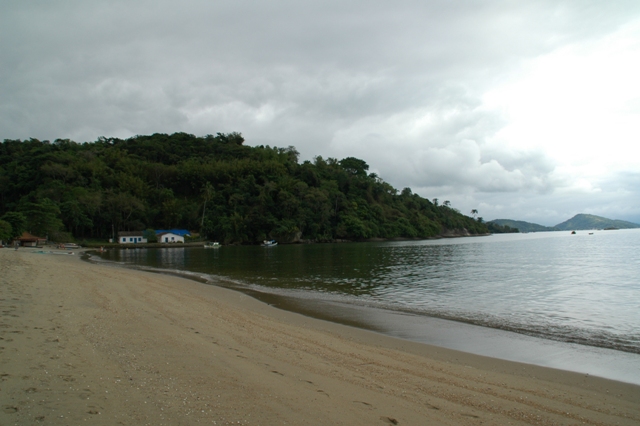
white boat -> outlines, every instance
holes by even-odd
[[[210,248],[219,248],[220,246],[219,242],[206,242],[204,246],[205,249]]]
[[[262,244],[262,246],[267,247],[277,246],[278,243],[274,240],[264,240]]]
[[[79,249],[80,247],[80,246],[74,243],[62,243],[58,245],[57,248],[65,250],[70,249]]]

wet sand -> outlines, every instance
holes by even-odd
[[[623,382],[640,385],[640,354],[618,351],[611,349],[539,338],[518,333],[422,315],[334,301],[314,297],[306,298],[306,293],[298,293],[293,296],[278,294],[261,293],[241,287],[240,290],[281,309],[285,309],[308,316],[374,331],[388,336],[494,358],[576,372]]]
[[[0,249],[0,425],[136,424],[165,425],[216,424],[412,425],[423,424],[613,424],[640,424],[640,387],[581,374],[500,360],[414,343],[277,309],[241,293],[176,277],[83,262],[75,255],[36,254],[28,249]]]

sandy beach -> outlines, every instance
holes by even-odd
[[[77,255],[39,254],[29,249],[0,249],[0,425],[74,425],[78,424],[131,425],[183,425],[202,424],[225,425],[505,425],[510,424],[575,425],[640,425],[640,387],[590,376],[483,357],[397,339],[276,309],[241,293],[176,277],[84,262]]]

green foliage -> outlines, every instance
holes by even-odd
[[[541,232],[554,231],[558,229],[552,227],[548,227],[541,225],[533,223],[523,221],[519,221],[507,219],[498,219],[488,222],[488,226],[505,227],[519,230],[519,232]],[[496,229],[501,229],[499,228],[493,228]]]
[[[20,237],[26,229],[27,221],[26,217],[22,213],[16,212],[8,212],[3,215],[0,219],[10,224],[11,228],[11,235],[7,238],[10,239]]]
[[[62,229],[63,225],[61,218],[61,211],[59,204],[48,198],[42,198],[38,202],[36,197],[27,196],[22,198],[18,205],[18,210],[27,218],[26,222],[27,230],[34,235],[43,237],[53,233]]]
[[[6,242],[12,238],[13,236],[13,232],[11,224],[9,222],[2,220],[0,220],[0,241]]]
[[[513,228],[507,225],[501,225],[497,223],[492,222],[488,222],[487,225],[489,232],[494,234],[499,233],[518,233],[520,232],[518,228]]]
[[[317,157],[311,162],[298,163],[299,153],[294,147],[245,146],[241,133],[218,134],[199,137],[184,133],[138,136],[128,139],[100,138],[94,143],[79,144],[69,140],[43,141],[32,139],[25,141],[5,140],[0,146],[0,213],[21,214],[25,220],[21,228],[42,236],[64,230],[81,239],[110,238],[113,232],[177,227],[200,231],[201,237],[226,243],[253,243],[272,238],[283,241],[385,238],[433,238],[446,230],[463,228],[474,234],[488,233],[485,225],[452,209],[449,202],[438,205],[413,193],[407,188],[400,193],[374,174],[367,175],[369,167],[365,161],[351,157],[341,160]],[[17,226],[8,218],[15,232]]]
[[[352,157],[348,157],[338,162],[348,173],[360,176],[366,176],[366,173],[369,168],[368,164],[363,160]]]
[[[158,239],[156,233],[154,229],[146,229],[143,233],[143,238],[144,238],[150,243],[154,243],[158,242]]]
[[[52,231],[49,235],[49,239],[51,242],[62,243],[68,243],[73,242],[76,240],[70,232],[58,231]]]

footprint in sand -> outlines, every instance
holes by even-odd
[[[385,416],[379,418],[387,424],[398,425],[399,423],[395,418],[387,417],[383,417]]]
[[[479,416],[471,414],[463,413],[461,415],[466,417],[475,418],[479,418]]]

